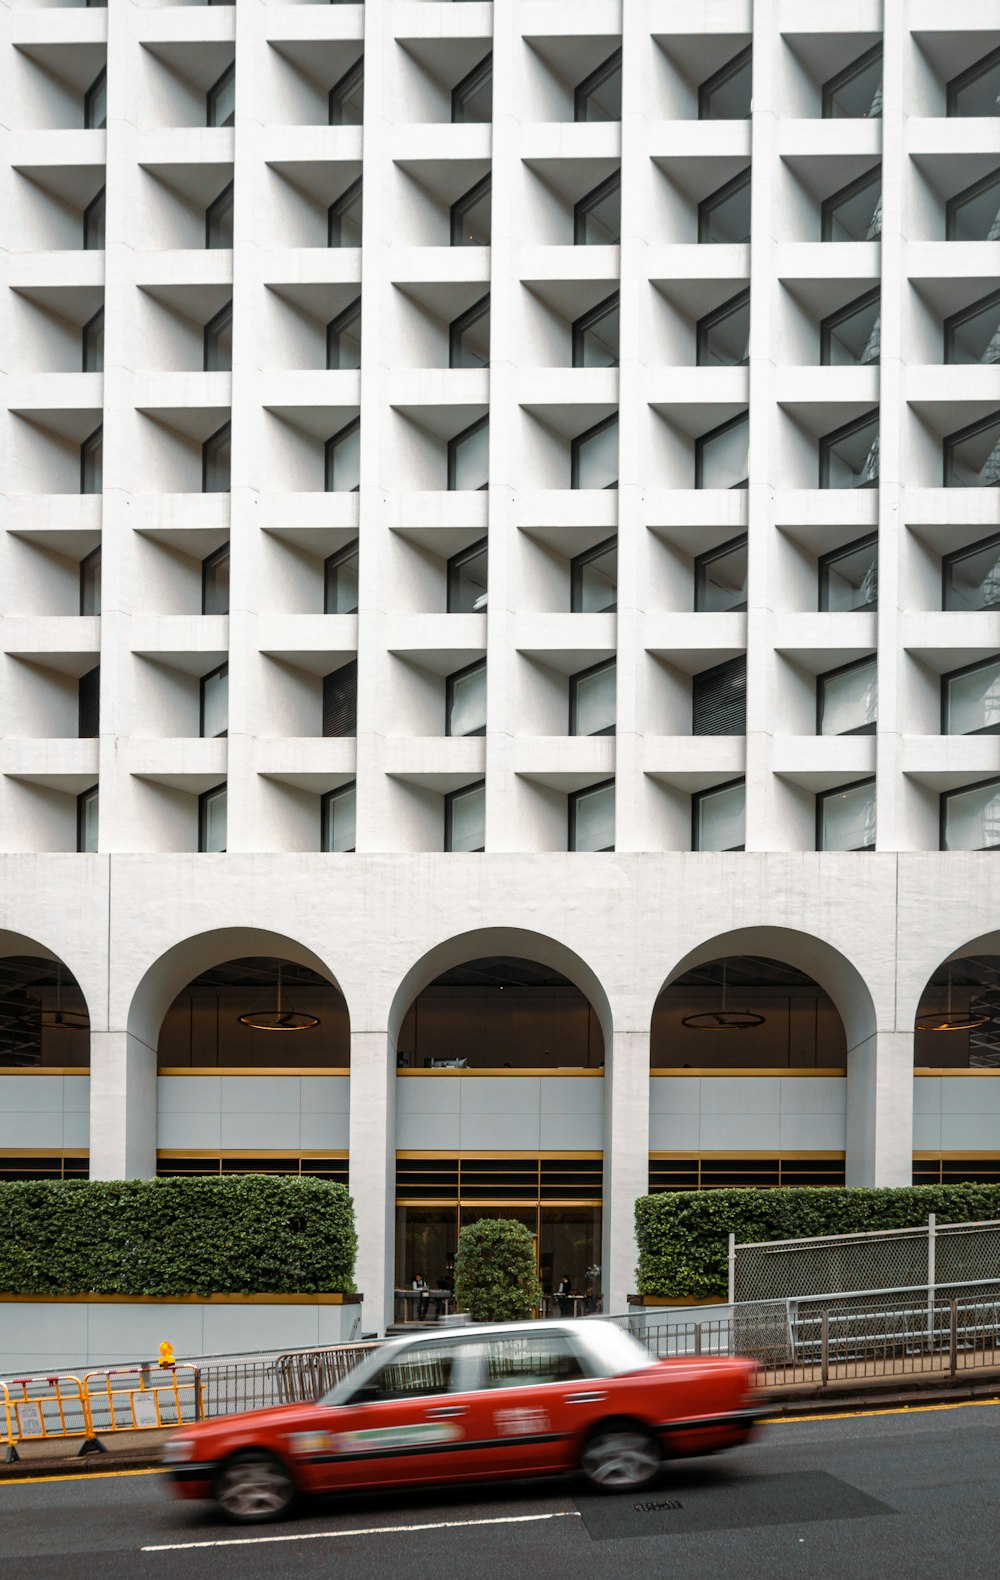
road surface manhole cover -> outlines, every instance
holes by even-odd
[[[852,1519],[895,1513],[892,1508],[836,1477],[824,1472],[772,1475],[693,1486],[687,1477],[680,1488],[671,1488],[668,1474],[661,1485],[640,1494],[607,1496],[580,1494],[575,1501],[593,1540],[688,1534],[725,1529],[795,1524],[840,1519]]]

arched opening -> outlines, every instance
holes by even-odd
[[[584,963],[554,940],[498,928],[445,943],[418,963],[399,990],[389,1026],[397,1029],[395,1320],[410,1321],[448,1309],[459,1233],[463,1227],[486,1217],[514,1218],[531,1230],[547,1311],[559,1309],[555,1294],[562,1279],[569,1279],[574,1310],[596,1309],[599,1303],[602,1220],[605,1032],[611,1022],[605,997]],[[419,1275],[436,1291],[428,1300],[411,1287]]]
[[[156,1068],[155,1104],[150,1091],[150,1131],[143,1144],[159,1175],[263,1172],[317,1174],[347,1182],[348,1159],[350,1023],[345,999],[320,958],[292,938],[251,928],[227,928],[182,940],[150,966],[133,997],[129,1018],[129,1058],[142,1086]]]
[[[350,1060],[350,1028],[346,1003],[338,988],[308,965],[271,955],[242,957],[212,965],[188,982],[175,996],[161,1023],[157,1047],[159,1073],[179,1074],[192,1068],[241,1071],[348,1068]]]
[[[398,1068],[527,1069],[546,1072],[561,1069],[602,1069],[604,1062],[604,1038],[598,1016],[584,993],[560,971],[534,960],[496,954],[466,961],[443,971],[416,996],[403,1018],[397,1043]]]
[[[875,1034],[871,1000],[855,968],[822,941],[783,928],[745,929],[705,943],[682,960],[657,997],[651,1019],[650,1190],[836,1185],[845,1184],[847,1143],[847,1071],[849,1052]]]
[[[924,987],[915,1014],[913,1049],[915,1084],[914,1102],[913,1183],[1000,1183],[1000,1083],[993,1082],[1000,1072],[1000,941],[994,936],[966,946],[936,967]]]
[[[11,938],[10,943],[18,952],[0,954],[0,1078],[7,1078],[7,1086],[0,1093],[0,1181],[84,1177],[88,1174],[90,1019],[87,1003],[76,977],[59,958],[33,946],[29,939]],[[14,1078],[33,1077],[29,1088]]]

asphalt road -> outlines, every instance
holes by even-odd
[[[4,1573],[54,1580],[200,1580],[203,1575],[233,1580],[365,1579],[376,1574],[401,1580],[630,1580],[668,1575],[679,1580],[793,1576],[797,1580],[903,1580],[994,1579],[1000,1572],[1000,1479],[997,1462],[1000,1403],[835,1419],[790,1421],[764,1428],[758,1440],[737,1451],[701,1460],[675,1461],[655,1488],[639,1497],[591,1498],[573,1481],[519,1483],[449,1492],[324,1499],[282,1525],[250,1528],[224,1525],[206,1505],[173,1503],[160,1474],[139,1472],[0,1484],[0,1557]]]

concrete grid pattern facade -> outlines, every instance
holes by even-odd
[[[1000,386],[997,358],[945,362],[946,324],[998,291],[1000,239],[951,200],[989,186],[1000,164],[1000,118],[949,112],[947,85],[1000,47],[1000,22],[985,0],[940,9],[921,0],[706,0],[680,8],[657,0],[385,0],[378,4],[144,5],[112,0],[108,7],[5,4],[6,206],[4,516],[0,558],[0,918],[6,955],[56,955],[81,983],[91,1021],[90,1076],[0,1078],[3,1148],[88,1145],[92,1175],[154,1173],[158,1144],[343,1147],[360,1216],[360,1280],[378,1321],[390,1289],[396,1148],[573,1150],[603,1155],[605,1309],[620,1307],[633,1276],[632,1201],[646,1190],[651,1150],[844,1152],[848,1183],[908,1183],[913,1150],[1000,1152],[990,1080],[914,1082],[913,1015],[929,977],[948,956],[987,952],[1000,915],[990,860],[975,849],[941,849],[947,795],[1000,776],[990,700],[978,731],[945,733],[941,679],[1000,655],[1000,614],[942,604],[942,561],[1000,533],[994,454]],[[449,965],[496,953],[543,961],[583,989],[601,1020],[607,1064],[600,1082],[490,1080],[488,1098],[396,1078],[396,1034],[413,997]],[[806,970],[833,997],[847,1031],[846,1077],[828,1080],[650,1077],[649,1023],[659,989],[689,964],[760,953]],[[351,1065],[320,1090],[306,1074],[217,1086],[155,1074],[159,1022],[183,984],[219,960],[266,953],[312,965],[342,988],[351,1020]],[[823,85],[881,47],[881,111],[824,114]],[[822,598],[824,566],[875,537],[878,597]],[[622,119],[576,120],[574,89],[621,50]],[[752,114],[719,118],[698,91],[751,48]],[[485,540],[486,607],[449,612],[449,561]],[[573,329],[618,292],[618,355],[573,356]],[[842,733],[822,733],[825,677],[869,661]],[[358,541],[356,612],[324,612],[325,564]],[[616,557],[614,598],[576,598],[573,565],[605,543]],[[356,785],[354,850],[323,850],[324,798]],[[721,665],[740,695],[723,734],[699,715],[700,680]],[[492,117],[463,122],[452,93],[492,54]],[[614,663],[597,699],[599,733],[572,733],[574,678]],[[203,613],[203,561],[229,547],[228,613]],[[698,797],[723,785],[745,808],[715,845]],[[747,350],[712,352],[712,315],[739,298]],[[854,352],[837,351],[837,315],[865,298],[877,305]],[[205,794],[226,786],[224,853],[206,851]],[[232,303],[230,372],[208,356],[205,328]],[[448,328],[488,296],[488,353],[471,328],[468,356]],[[590,826],[576,796],[610,786],[611,839]],[[81,613],[81,564],[100,548],[100,613]],[[329,102],[360,63],[364,123]],[[206,681],[227,666],[222,728],[209,730]],[[351,686],[348,733],[324,734],[324,715]],[[103,308],[101,371],[87,371],[87,326]],[[84,728],[82,679],[98,670],[99,722]],[[80,839],[81,798],[98,787],[97,835]],[[620,239],[598,205],[620,174]],[[453,678],[486,663],[464,715]],[[736,566],[712,583],[711,555],[735,544]],[[823,796],[859,791],[846,825]],[[361,302],[338,360],[327,339]],[[88,92],[106,67],[106,127]],[[464,825],[452,795],[482,785]],[[232,182],[231,239],[217,204]],[[85,457],[102,429],[103,475]]]

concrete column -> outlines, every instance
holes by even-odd
[[[912,1180],[913,1051],[912,1033],[886,1030],[873,1035],[848,1053],[846,1145],[846,1182],[848,1186],[908,1186]]]
[[[91,1034],[90,1100],[91,1104],[90,1143],[90,1177],[94,1179],[151,1178],[156,1175],[156,1047],[143,1041],[140,1037],[124,1031],[96,1031]]]
[[[645,1031],[616,1030],[606,1051],[604,1145],[604,1187],[602,1277],[605,1312],[624,1312],[627,1294],[634,1289],[637,1254],[634,1230],[634,1205],[636,1198],[647,1193],[649,1142],[649,1033]]]
[[[353,1032],[351,1050],[350,1142],[349,1183],[354,1202],[358,1239],[357,1285],[364,1295],[364,1318],[366,1331],[384,1332],[386,1321],[392,1319],[395,1258],[394,1236],[395,1070],[385,1031]]]

